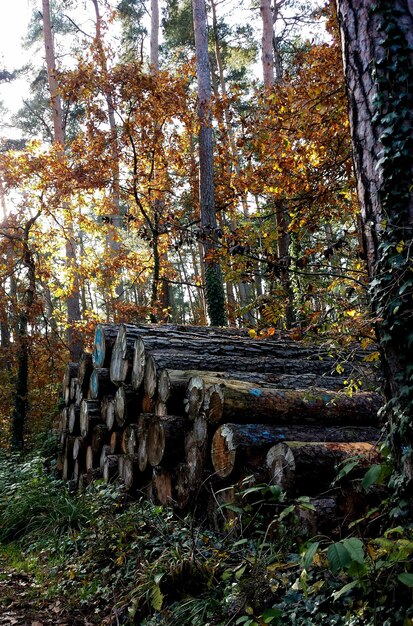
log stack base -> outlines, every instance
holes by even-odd
[[[350,359],[341,357],[340,369],[330,350],[289,340],[252,339],[242,330],[162,325],[97,324],[93,353],[84,353],[79,363],[68,363],[63,380],[64,408],[60,416],[61,470],[63,478],[83,491],[94,479],[120,483],[130,493],[143,493],[155,502],[182,510],[201,509],[207,513],[213,527],[223,526],[232,514],[227,506],[236,500],[236,494],[247,481],[277,485],[290,497],[306,494],[317,499],[320,520],[325,510],[332,518],[333,498],[325,495],[335,475],[337,465],[350,458],[360,458],[359,471],[380,460],[375,445],[380,435],[377,413],[383,398],[370,390],[347,396],[339,371],[351,376]],[[366,380],[372,380],[362,351],[352,351],[359,379],[361,370],[366,370]],[[317,525],[316,514],[302,523]]]

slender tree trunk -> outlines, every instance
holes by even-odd
[[[61,103],[61,99],[58,93],[58,87],[56,75],[56,64],[51,19],[50,4],[49,0],[42,0],[43,27],[46,63],[47,67],[54,131],[54,139],[60,150],[63,156],[65,143],[63,119]],[[68,268],[72,271],[74,276],[71,290],[66,300],[67,310],[67,321],[68,325],[67,334],[68,345],[71,353],[71,360],[75,361],[79,358],[82,351],[82,346],[80,341],[73,331],[73,322],[80,320],[79,287],[79,282],[76,267],[76,246],[72,221],[70,217],[67,217],[66,226],[67,231],[66,240],[66,261]],[[68,203],[64,203],[63,209],[68,213],[69,209]]]
[[[279,15],[279,11],[284,1],[275,2],[273,8],[270,0],[261,0],[260,7],[263,27],[262,34],[262,62],[264,85],[264,90],[268,92],[273,88],[276,82],[281,84],[282,80],[281,69],[282,68],[279,50],[279,41],[276,50],[274,43],[276,39],[274,32],[274,25]],[[293,291],[290,278],[289,266],[290,262],[290,238],[288,228],[288,222],[286,208],[279,203],[275,207],[275,215],[277,231],[277,241],[279,264],[279,276],[286,296],[285,321],[286,327],[290,328],[295,320]],[[277,74],[274,72],[277,67]]]
[[[213,137],[210,112],[211,90],[210,68],[208,55],[207,24],[205,0],[193,0],[193,14],[196,54],[198,86],[198,118],[200,126],[199,131],[199,165],[201,225],[204,239],[205,288],[208,312],[211,324],[221,326],[226,324],[224,288],[220,263],[218,257],[218,238],[214,196],[213,147]]]
[[[120,201],[120,177],[119,154],[118,133],[115,116],[115,108],[113,98],[111,92],[107,89],[105,95],[107,106],[111,140],[111,156],[112,170],[111,193],[113,212],[113,225],[108,224],[107,245],[112,255],[118,257],[121,245],[118,239],[118,232],[122,225],[122,221]],[[92,0],[95,10],[96,22],[95,41],[99,62],[104,75],[108,72],[106,55],[104,50],[101,17],[99,7],[98,0]],[[116,281],[115,290],[117,300],[122,301],[124,298],[124,285],[121,277]],[[115,312],[109,292],[106,296],[106,301],[110,304],[109,317]]]
[[[17,355],[17,366],[16,381],[14,393],[14,404],[12,416],[12,439],[11,443],[14,450],[23,450],[24,446],[24,433],[27,420],[28,406],[29,344],[28,328],[29,318],[35,297],[35,288],[36,284],[34,259],[29,246],[29,237],[31,228],[39,216],[39,212],[27,222],[24,228],[22,242],[22,263],[27,271],[27,286],[24,293],[18,320],[16,337]]]
[[[391,441],[394,455],[410,486],[413,481],[413,439],[411,427],[413,385],[411,377],[412,363],[412,322],[413,316],[411,268],[411,253],[413,226],[413,0],[337,0],[338,17],[340,26],[358,195],[360,205],[364,248],[371,284],[372,307],[376,318],[377,335],[381,345],[386,384],[387,406],[391,429]]]
[[[261,0],[260,8],[263,28],[262,33],[262,63],[264,84],[265,88],[269,88],[273,86],[275,82],[273,48],[273,16],[271,4],[271,0]]]

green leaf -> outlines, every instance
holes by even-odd
[[[295,510],[295,505],[291,505],[287,507],[280,513],[279,518],[280,522],[282,520]]]
[[[271,623],[275,618],[278,622],[278,618],[282,617],[283,613],[284,612],[280,609],[275,608],[271,608],[265,610],[262,615],[262,621],[267,624]]]
[[[151,606],[155,609],[153,610],[159,611],[162,609],[163,599],[164,597],[160,589],[159,585],[155,585],[152,589],[151,592],[150,600],[151,602]]]
[[[238,580],[240,580],[246,569],[246,565],[243,566],[237,570],[235,574],[235,578]]]
[[[345,594],[352,589],[358,584],[358,581],[352,581],[344,586],[339,590],[333,593],[332,596],[334,601],[336,600],[340,597]]]
[[[341,569],[345,569],[349,566],[351,562],[351,558],[348,552],[341,542],[330,545],[327,551],[327,557],[329,561],[331,570],[333,574],[337,574]]]
[[[310,544],[303,556],[303,567],[307,570],[310,568],[313,563],[313,559],[316,553],[319,546],[319,542],[315,542],[315,543]]]
[[[413,588],[413,574],[409,573],[402,573],[398,575],[398,580],[408,587]]]
[[[352,560],[360,564],[363,564],[365,560],[365,555],[364,546],[361,540],[355,537],[351,537],[344,540],[343,545],[349,554]]]
[[[337,476],[336,480],[339,480],[348,474],[357,466],[358,466],[359,462],[358,460],[353,460],[353,461],[346,463],[339,472]]]
[[[376,464],[371,466],[364,476],[361,482],[362,488],[367,492],[370,487],[374,484],[378,482],[381,476],[382,472],[382,464]]]

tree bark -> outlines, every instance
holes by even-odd
[[[215,424],[222,421],[242,423],[265,422],[275,423],[279,422],[340,425],[378,425],[377,413],[383,403],[381,396],[372,392],[360,392],[349,395],[315,388],[310,390],[282,390],[274,388],[255,386],[251,383],[227,380],[211,386],[205,393],[202,409],[208,421]]]
[[[64,129],[61,100],[58,90],[56,64],[51,17],[50,4],[49,0],[42,0],[42,11],[45,53],[53,119],[54,133],[54,140],[63,155],[65,146]],[[73,328],[73,322],[79,321],[81,317],[80,309],[79,281],[76,266],[76,244],[74,235],[73,224],[70,218],[66,222],[67,233],[66,246],[66,263],[69,270],[74,272],[73,285],[69,294],[66,299],[68,328],[67,331],[67,340],[71,355],[71,359],[74,361],[78,360],[82,351],[81,342]],[[68,203],[64,202],[64,208],[69,209]]]
[[[312,441],[323,442],[350,442],[354,437],[363,441],[378,441],[380,431],[369,428],[331,428],[310,427],[306,425],[291,427],[279,427],[260,424],[256,425],[225,424],[219,427],[215,433],[212,441],[211,454],[212,462],[217,475],[222,478],[227,478],[236,470],[245,469],[245,465],[251,468],[262,468],[264,464],[263,460],[269,449],[276,444],[294,440],[304,442]]]
[[[218,237],[214,193],[213,136],[212,132],[210,108],[211,100],[211,90],[210,69],[208,51],[207,24],[205,0],[192,0],[198,86],[199,154],[199,193],[205,269],[205,290],[208,312],[211,325],[222,326],[226,325],[225,302],[222,273],[218,257]]]
[[[336,442],[322,443],[289,442],[277,444],[268,451],[266,458],[266,466],[268,473],[268,478],[271,484],[277,484],[290,495],[297,494],[313,495],[327,490],[337,474],[337,466],[350,458],[358,459],[358,463],[354,471],[364,470],[374,463],[379,463],[381,459],[380,455],[376,447],[369,443],[351,442],[340,443]]]
[[[413,306],[410,274],[413,219],[413,194],[411,186],[413,167],[413,0],[336,0],[342,44],[358,196],[360,205],[364,251],[371,282],[372,307],[377,321],[376,328],[381,347],[386,384],[387,410],[391,427],[390,443],[397,464],[412,488],[413,482],[413,456],[411,422],[411,402],[413,387],[410,375]]]

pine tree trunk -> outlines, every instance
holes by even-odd
[[[198,138],[199,142],[199,167],[201,223],[204,251],[205,277],[205,290],[208,312],[211,325],[222,326],[226,325],[225,304],[222,271],[217,257],[218,249],[217,245],[218,237],[214,194],[213,151],[213,142],[212,127],[210,123],[211,86],[208,50],[206,9],[205,0],[193,0],[193,16],[196,52],[198,87],[198,117],[200,125]]]
[[[364,251],[371,282],[372,308],[377,321],[376,330],[381,347],[385,374],[387,399],[392,401],[387,407],[391,429],[391,441],[395,460],[413,486],[413,440],[410,427],[413,386],[410,373],[412,367],[411,360],[413,306],[411,280],[411,244],[413,224],[413,193],[412,189],[413,163],[413,0],[336,0],[342,42],[343,58],[348,98],[358,196],[360,205]]]

